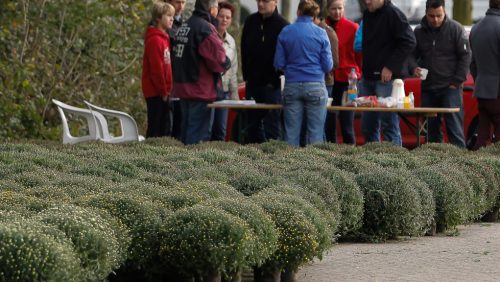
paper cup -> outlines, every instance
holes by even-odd
[[[428,69],[424,68],[421,68],[420,75],[421,80],[426,80],[427,75],[428,73]]]
[[[328,98],[327,102],[327,106],[331,106],[333,101],[333,98]]]

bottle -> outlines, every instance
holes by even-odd
[[[403,106],[406,110],[407,109],[411,108],[410,101],[410,100],[409,96],[405,96],[403,100]]]
[[[414,96],[413,92],[411,92],[409,93],[410,107],[413,108],[414,106]]]
[[[357,82],[358,78],[354,67],[353,69],[352,67],[351,71],[348,76],[348,89],[347,91],[348,97],[347,101],[353,103],[358,96]]]

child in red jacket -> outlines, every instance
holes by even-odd
[[[172,27],[175,8],[170,4],[158,1],[153,4],[150,23],[146,31],[145,38],[142,74],[142,89],[147,105],[147,128],[146,137],[154,137],[169,136],[171,127],[169,99],[172,88],[172,75],[170,54],[171,52],[169,35],[167,33]]]

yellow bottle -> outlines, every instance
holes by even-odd
[[[410,97],[409,96],[405,96],[403,102],[403,107],[406,109],[412,108],[411,107]]]

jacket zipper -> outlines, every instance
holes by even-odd
[[[262,22],[261,26],[262,36],[262,42],[266,41],[265,40],[264,31],[264,25]]]

